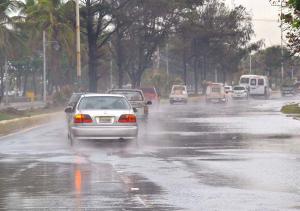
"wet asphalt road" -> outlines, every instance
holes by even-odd
[[[138,141],[132,142],[107,141],[103,142],[87,141],[76,141],[72,147],[67,140],[66,127],[63,115],[54,121],[32,129],[5,137],[0,138],[0,209],[7,210],[146,210],[264,210],[300,210],[300,121],[281,114],[279,110],[286,100],[250,100],[249,102],[239,101],[223,105],[190,104],[186,105],[163,105],[156,111],[152,111],[147,123],[142,124]]]

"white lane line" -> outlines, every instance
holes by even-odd
[[[146,203],[145,204],[144,200],[141,200],[143,199],[139,196],[136,196],[136,198],[144,207],[148,207]]]

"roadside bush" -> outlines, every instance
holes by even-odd
[[[281,112],[285,113],[286,114],[300,114],[300,108],[298,103],[294,103],[292,104],[286,105],[282,107]]]

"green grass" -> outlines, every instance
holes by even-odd
[[[50,113],[53,112],[62,111],[63,109],[63,107],[56,107],[54,108],[45,108],[35,109],[24,111],[20,111],[13,109],[8,109],[0,111],[0,121],[7,120],[16,119],[14,118],[28,117],[37,115]]]
[[[285,113],[286,114],[300,114],[300,109],[299,104],[293,103],[295,104],[292,104],[286,105],[282,107],[281,112]]]
[[[0,112],[0,121],[13,119],[17,117],[14,115],[9,114],[2,112]]]

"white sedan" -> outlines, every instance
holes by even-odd
[[[247,87],[239,85],[238,86],[234,86],[233,89],[232,95],[232,99],[248,99],[249,95],[248,92]]]
[[[136,118],[134,110],[126,98],[122,95],[102,94],[83,94],[75,107],[67,107],[65,111],[68,117],[68,135],[71,140],[76,139],[134,139],[137,137],[138,129]]]

